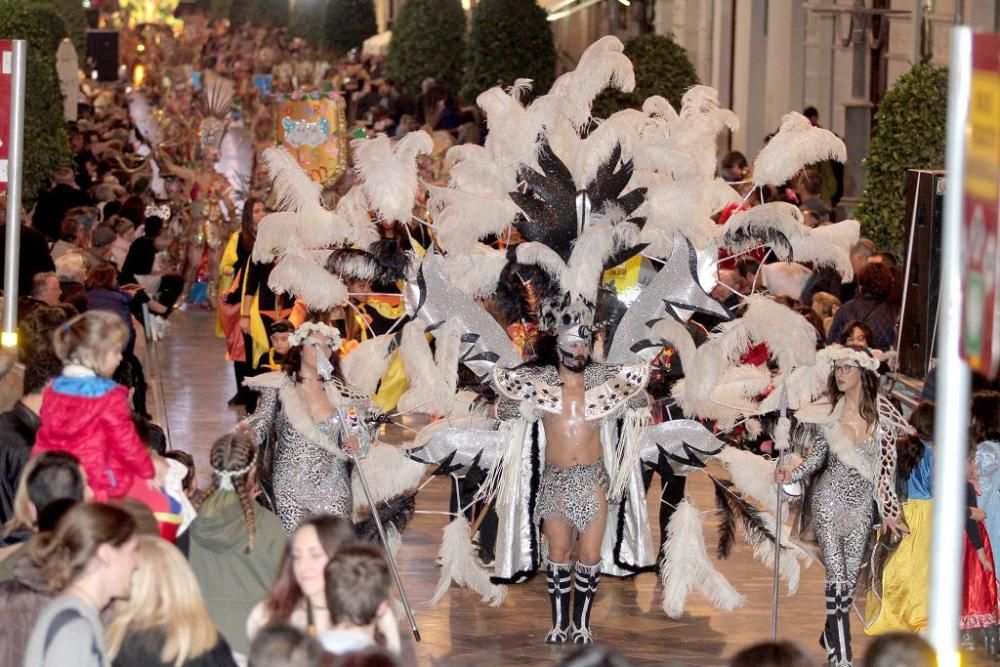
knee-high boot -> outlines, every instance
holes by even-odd
[[[570,563],[559,564],[548,561],[546,571],[546,577],[552,612],[553,627],[546,636],[546,643],[556,644],[567,642],[570,621],[569,610],[570,603],[572,567]]]
[[[577,562],[574,580],[575,592],[574,596],[572,640],[574,644],[592,644],[594,640],[590,627],[590,618],[594,598],[598,588],[600,577],[600,562],[590,566]]]
[[[847,584],[827,584],[825,587],[826,621],[823,634],[821,638],[821,644],[826,651],[828,664],[835,667],[849,667],[852,663],[850,627],[850,611],[853,600],[851,587]]]

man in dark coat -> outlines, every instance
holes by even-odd
[[[28,360],[24,373],[24,396],[8,411],[0,414],[0,523],[5,523],[12,517],[14,510],[14,499],[22,471],[29,458],[40,423],[38,415],[40,411],[43,390],[49,382],[60,374],[62,367],[60,360],[50,352],[43,352]]]

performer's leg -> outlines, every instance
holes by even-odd
[[[556,516],[551,516],[543,522],[543,529],[548,545],[548,561],[546,571],[546,576],[552,611],[553,627],[546,636],[546,643],[563,643],[567,641],[570,621],[569,611],[572,568],[570,561],[573,533],[570,525]]]
[[[573,633],[573,644],[593,644],[593,637],[590,627],[590,617],[600,578],[601,560],[601,550],[607,519],[607,504],[604,489],[600,486],[595,486],[594,491],[599,503],[600,508],[597,516],[578,537],[578,559],[574,580]]]

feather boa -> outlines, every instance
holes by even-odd
[[[506,595],[506,586],[492,584],[489,575],[476,560],[470,533],[470,526],[464,516],[460,515],[443,528],[444,535],[439,552],[439,556],[442,562],[441,575],[429,606],[435,607],[448,591],[453,581],[460,586],[465,586],[479,594],[483,601],[495,607],[502,605]]]
[[[663,545],[660,577],[663,588],[662,607],[667,616],[674,619],[682,617],[687,594],[695,587],[717,609],[728,611],[744,606],[745,600],[722,574],[717,571],[707,556],[700,513],[690,500],[683,500],[669,521],[667,539]]]

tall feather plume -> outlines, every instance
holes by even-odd
[[[679,355],[682,369],[687,373],[689,366],[693,371],[693,366],[696,349],[693,338],[685,326],[670,316],[657,321],[652,327],[649,336],[652,341],[662,341],[663,345],[674,348]]]
[[[741,318],[720,324],[712,337],[720,343],[726,357],[733,362],[740,360],[753,346],[763,343],[767,345],[770,358],[775,359],[782,370],[812,363],[815,357],[816,331],[804,317],[788,308],[763,296],[753,295],[746,300],[748,305],[744,314]]]
[[[444,535],[439,552],[441,563],[441,575],[429,606],[435,607],[448,591],[452,582],[467,587],[477,593],[483,601],[495,607],[502,606],[507,591],[505,586],[492,584],[488,573],[477,561],[474,555],[469,523],[461,513],[442,530]]]
[[[354,350],[340,359],[340,366],[345,379],[349,384],[355,387],[368,396],[374,395],[377,390],[379,382],[387,370],[391,357],[390,349],[395,336],[391,334],[383,334],[361,342]]]
[[[455,390],[455,376],[457,372],[457,352],[451,349],[457,347],[457,342],[448,339],[457,337],[457,330],[453,327],[445,327],[444,345],[445,353],[449,358],[450,369],[439,367],[435,360],[425,335],[426,325],[422,320],[414,319],[403,327],[400,354],[410,385],[408,390],[399,398],[398,407],[401,412],[419,411],[423,413],[445,415],[450,414]],[[450,371],[451,377],[445,376]]]
[[[733,214],[721,229],[721,244],[732,252],[740,253],[762,245],[769,245],[780,260],[789,260],[793,258],[793,244],[805,234],[808,229],[804,224],[801,209],[786,202],[770,202]]]
[[[643,103],[642,111],[648,115],[654,117],[658,117],[670,121],[678,119],[678,114],[668,100],[663,97],[658,95],[648,97]]]
[[[777,494],[774,479],[775,462],[767,460],[749,451],[739,449],[728,445],[717,456],[729,472],[733,484],[744,496],[750,496],[763,506],[769,508],[775,508],[777,504]]]
[[[525,242],[518,245],[516,252],[517,261],[522,264],[533,264],[538,266],[561,284],[565,284],[569,270],[567,265],[558,254],[548,246],[539,242]]]
[[[817,127],[813,127],[808,119],[800,113],[790,112],[783,117],[778,131],[760,152],[754,162],[753,181],[755,186],[774,185],[781,185],[788,181],[806,166],[826,160],[832,160],[843,163],[847,158],[846,147],[843,141],[830,131]]]
[[[276,207],[285,211],[293,212],[306,211],[310,212],[322,209],[322,189],[319,183],[312,180],[288,151],[281,147],[273,147],[265,150],[261,155],[272,183],[273,192],[276,197]]]
[[[722,574],[717,571],[709,559],[706,550],[700,513],[690,500],[685,499],[679,504],[668,525],[668,535],[663,547],[660,575],[663,588],[662,607],[666,615],[671,618],[680,618],[683,614],[685,602],[689,592],[695,588],[717,609],[728,611],[744,606],[745,600]]]
[[[574,142],[576,149],[572,156],[564,156],[564,161],[570,169],[578,189],[586,189],[595,178],[599,170],[608,160],[617,147],[621,147],[622,161],[629,161],[639,142],[639,132],[647,117],[642,112],[632,109],[627,109],[615,113],[605,120],[583,140]]]
[[[401,495],[405,492],[418,486],[424,474],[426,466],[405,456],[401,450],[394,445],[375,443],[369,450],[368,455],[358,461],[364,473],[373,503],[378,504]],[[355,509],[368,507],[365,491],[358,476],[354,475],[352,479],[352,486]]]
[[[481,243],[475,243],[467,253],[450,253],[443,258],[441,268],[447,280],[473,298],[485,298],[495,291],[501,275],[507,263],[506,254]]]
[[[362,187],[372,206],[386,220],[409,222],[411,216],[418,185],[415,160],[418,154],[430,153],[433,148],[433,140],[425,131],[409,132],[393,146],[387,135],[381,134],[371,139],[358,139],[351,143],[355,166],[362,180]]]
[[[810,262],[817,266],[833,266],[846,282],[853,278],[853,266],[850,260],[850,249],[860,238],[860,223],[856,220],[845,220],[840,222],[810,229],[801,240],[793,243],[794,255],[799,262]]]
[[[542,124],[538,114],[529,114],[522,103],[499,85],[480,94],[477,98],[476,102],[486,115],[487,126],[489,131],[485,143],[485,148],[501,168],[515,173],[524,165],[533,165],[538,148],[538,137],[542,130]]]
[[[259,223],[252,255],[253,260],[262,263],[269,263],[282,255],[291,238],[296,238],[299,230],[300,215],[296,212],[276,211],[266,215]]]
[[[430,196],[429,205],[433,215],[440,245],[446,252],[467,253],[481,239],[492,234],[499,234],[512,225],[520,211],[507,194],[481,195],[461,190],[427,185]]]
[[[597,290],[605,267],[605,260],[620,250],[636,245],[639,235],[638,227],[630,223],[622,223],[613,226],[606,224],[593,224],[577,239],[570,256],[563,284],[571,294],[582,297],[592,303],[596,301]]]
[[[345,285],[338,279],[329,273],[319,264],[300,249],[296,249],[287,253],[281,261],[277,263],[269,278],[269,285],[275,292],[291,294],[300,298],[313,310],[322,311],[331,309],[346,299],[348,295]]]
[[[559,99],[559,106],[564,115],[578,131],[591,119],[590,109],[594,99],[607,88],[613,88],[630,93],[635,87],[635,78],[632,63],[624,54],[624,44],[615,36],[605,36],[592,44],[582,55],[575,70],[559,77],[546,97]]]

